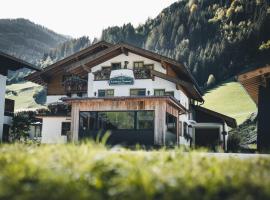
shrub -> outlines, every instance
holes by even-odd
[[[11,145],[1,145],[0,150],[0,199],[36,199],[43,200],[96,199],[218,199],[270,199],[270,193],[270,158],[266,157],[246,159],[238,159],[234,157],[226,158],[208,157],[195,152],[187,154],[182,152],[177,149],[168,151],[162,150],[147,152],[141,150],[131,151],[120,148],[107,149],[101,145],[89,143],[78,145],[71,144],[65,145],[52,145],[28,146],[19,144]]]
[[[241,149],[241,145],[240,147],[241,141],[241,137],[237,134],[229,134],[228,139],[228,145],[227,143],[228,151],[231,152],[239,152]]]

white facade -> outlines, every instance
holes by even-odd
[[[42,136],[41,143],[66,143],[67,141],[67,136],[62,136],[61,134],[62,126],[62,122],[70,122],[70,118],[66,117],[44,117],[43,119],[42,132]]]
[[[128,76],[128,77],[132,76],[133,68],[133,63],[142,61],[146,64],[153,64],[156,71],[166,74],[166,70],[162,67],[160,63],[138,55],[131,53],[129,53],[127,57],[125,53],[115,57],[92,68],[92,73],[88,73],[88,97],[94,97],[98,94],[98,90],[113,89],[114,91],[114,96],[130,96],[130,89],[146,89],[146,96],[149,90],[149,96],[154,95],[154,89],[165,89],[166,92],[174,92],[174,97],[184,106],[188,109],[189,107],[189,100],[187,96],[180,90],[176,90],[176,84],[158,77],[155,77],[154,80],[150,79],[134,79],[134,84],[130,85],[109,85],[109,81],[105,80],[101,81],[94,81],[94,77],[93,73],[102,69],[102,67],[111,66],[112,63],[121,63],[123,67],[126,60],[128,62],[127,69],[115,70],[120,71],[121,75]],[[115,74],[110,75],[113,77]],[[116,71],[112,73],[117,73]]]
[[[4,76],[0,74],[0,141],[2,141],[3,128],[4,120],[5,99],[6,83],[6,76]]]
[[[98,90],[114,89],[114,96],[130,96],[130,89],[146,89],[146,95],[153,96],[155,89],[165,89],[166,92],[174,92],[174,97],[187,109],[189,109],[189,98],[185,95],[183,91],[176,89],[176,84],[167,80],[157,77],[152,80],[151,78],[147,79],[135,79],[133,72],[133,66],[134,62],[144,62],[145,65],[150,64],[154,66],[154,70],[165,74],[168,72],[163,68],[160,62],[157,62],[136,54],[128,52],[128,56],[124,54],[121,54],[98,65],[94,67],[92,67],[91,71],[88,75],[88,86],[87,97],[98,97]],[[62,143],[66,142],[66,136],[61,136],[61,123],[65,121],[67,118],[46,117],[43,118],[42,135],[42,143]],[[110,77],[111,78],[121,75],[129,77],[134,78],[134,84],[128,85],[110,85],[108,80],[104,80],[94,81],[94,73],[102,69],[102,67],[107,67],[112,65],[112,63],[121,63],[122,69],[126,61],[128,61],[127,69],[112,70]],[[48,95],[46,103],[48,104],[50,103],[61,102],[61,98],[66,97],[65,95],[58,96],[56,95]],[[189,145],[189,141],[186,141],[184,137],[180,137],[180,143],[184,145]],[[179,117],[182,122],[188,120],[188,114],[185,114]],[[167,140],[169,141],[171,137],[167,133]],[[72,94],[72,97],[77,97],[76,94]]]
[[[133,67],[135,62],[142,62],[146,65],[153,65],[155,71],[165,74],[168,72],[162,67],[161,63],[155,61],[133,53],[129,52],[128,55],[122,54],[106,61],[91,68],[91,72],[88,75],[88,86],[87,95],[82,97],[98,97],[98,91],[101,90],[114,89],[114,96],[123,97],[130,96],[130,89],[145,89],[146,95],[153,96],[155,89],[161,89],[166,91],[164,92],[173,92],[176,100],[189,111],[190,109],[190,99],[182,90],[178,90],[175,83],[155,76],[153,80],[152,78],[146,79],[138,79],[134,78]],[[61,136],[61,126],[62,122],[70,122],[70,120],[64,117],[43,117],[42,138],[42,143],[64,143],[68,140],[66,136]],[[129,77],[134,80],[134,84],[118,85],[110,85],[108,80],[95,80],[95,72],[100,71],[104,67],[111,67],[113,63],[121,63],[122,68],[121,69],[111,71],[110,78],[121,76]],[[181,134],[178,139],[180,145],[191,146],[191,140],[187,140],[184,136],[184,123],[190,125],[189,122],[193,120],[193,116],[188,112],[180,115],[179,119],[179,123],[181,123]],[[193,138],[192,142],[195,143],[195,129],[208,128],[219,128],[221,135],[222,129],[222,124],[204,123],[201,124],[194,122],[194,124],[188,128],[187,132]],[[67,96],[47,96],[47,104],[61,101],[60,99]],[[176,136],[167,132],[164,139],[167,145],[175,141]],[[78,97],[75,93],[70,97]],[[122,67],[128,62],[125,69]]]

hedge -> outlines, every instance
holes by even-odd
[[[87,143],[78,145],[73,144],[63,145],[44,145],[38,146],[17,144],[0,146],[0,199],[10,200],[15,199],[52,200],[111,199],[181,199],[237,199],[241,200],[248,199],[270,199],[270,158],[258,157],[250,159],[228,158],[218,158],[214,156],[207,156],[197,152],[185,153],[178,149],[170,150],[157,150],[149,151],[139,150],[133,151],[115,147],[110,149],[93,143]]]

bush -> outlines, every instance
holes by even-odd
[[[96,199],[214,199],[270,199],[270,158],[265,157],[248,159],[226,158],[207,157],[197,153],[183,153],[178,149],[169,151],[163,150],[147,152],[141,150],[133,151],[117,148],[109,150],[100,145],[89,143],[78,145],[43,145],[39,146],[13,145],[1,145],[0,150],[0,199],[35,199],[43,200]]]
[[[241,148],[240,143],[241,145],[241,137],[237,134],[229,134],[228,139],[228,145],[227,145],[229,153],[230,152],[240,152]]]

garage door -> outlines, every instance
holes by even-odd
[[[195,132],[195,145],[197,148],[204,147],[212,149],[210,150],[215,150],[215,149],[219,144],[219,129],[196,129]]]

